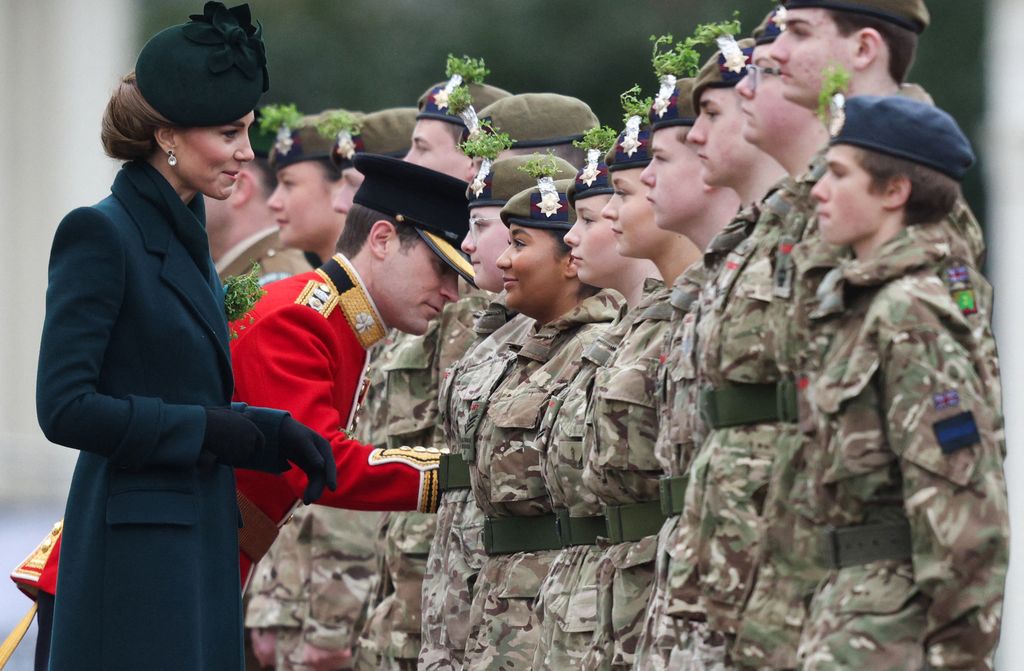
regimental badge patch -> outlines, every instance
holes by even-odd
[[[945,279],[950,288],[950,294],[962,314],[966,316],[974,315],[978,312],[975,293],[971,284],[970,273],[966,265],[957,265],[946,269]]]
[[[933,430],[937,440],[944,454],[952,454],[963,448],[979,443],[980,437],[972,412],[967,411],[945,420],[933,423]]]

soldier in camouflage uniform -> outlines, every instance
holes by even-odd
[[[672,312],[666,282],[670,284],[700,256],[697,248],[686,236],[656,227],[648,195],[649,187],[640,180],[643,171],[651,161],[651,130],[630,117],[608,162],[615,193],[603,211],[617,232],[617,250],[626,257],[650,259],[655,265],[661,280],[646,285],[644,295],[624,321],[629,324],[610,359],[597,369],[588,400],[583,447],[584,460],[583,487],[597,497],[607,526],[598,543],[601,550],[597,560],[598,624],[589,651],[582,664],[583,668],[631,668],[643,619],[653,584],[657,536],[665,517],[660,505],[659,480],[662,473],[653,452],[658,430],[656,402],[656,377]],[[651,101],[647,100],[633,111],[647,119]],[[636,128],[640,146],[633,152],[632,129]]]
[[[784,184],[764,205],[765,215],[781,221],[775,250],[768,253],[772,280],[771,307],[767,310],[765,332],[773,334],[774,361],[778,368],[787,406],[795,410],[785,418],[793,427],[777,445],[764,503],[762,544],[751,588],[731,655],[734,662],[748,667],[796,668],[796,643],[808,616],[806,605],[824,569],[820,534],[810,506],[807,460],[814,447],[815,424],[810,418],[805,389],[815,375],[835,321],[809,319],[818,306],[816,290],[823,277],[842,260],[844,252],[819,241],[809,192],[825,170],[821,153],[812,158],[814,142],[821,138],[821,130],[791,131],[789,149],[771,150],[791,173],[800,165],[799,153],[811,168]],[[783,29],[764,56],[793,77],[774,80],[785,96],[811,111],[818,105],[818,90],[825,75],[819,70],[827,64],[850,68],[849,95],[868,93],[915,93],[897,82],[910,62],[886,64],[881,55],[869,63],[835,58],[844,52],[843,41],[855,43],[864,29],[881,33],[885,47],[895,53],[912,54],[917,32],[927,24],[928,14],[922,3],[910,0],[846,3],[843,10],[823,9],[810,0],[793,4],[784,14]],[[961,200],[944,226],[949,244],[968,266],[980,256],[983,246],[977,223]],[[814,87],[815,95],[807,95],[808,87]],[[987,306],[979,304],[979,310],[987,313]]]
[[[1004,458],[999,371],[989,327],[977,307],[991,302],[991,287],[952,252],[942,220],[956,202],[961,178],[974,160],[969,143],[950,116],[928,105],[895,97],[860,97],[849,100],[826,157],[828,170],[814,188],[821,239],[827,243],[851,247],[854,256],[829,273],[818,290],[819,309],[811,318],[837,321],[820,370],[808,394],[820,442],[807,458],[811,479],[809,502],[818,519],[831,570],[812,599],[800,644],[800,660],[804,669],[993,668],[1008,557],[1008,508],[1002,462]]]
[[[469,490],[468,470],[460,454],[452,453],[442,464],[442,473],[450,474],[437,517],[438,529],[431,547],[424,587],[423,638],[420,665],[428,669],[460,668],[468,634],[467,625],[474,581],[484,558],[482,539],[483,514],[473,502]],[[530,94],[500,99],[482,110],[478,114],[497,131],[515,138],[513,148],[499,151],[499,161],[527,152],[526,159],[534,150],[576,154],[580,152],[571,143],[582,138],[584,132],[598,125],[596,117],[586,104],[574,98],[552,94]],[[502,203],[533,182],[521,183],[520,189],[508,191],[509,181],[492,193],[502,193],[500,204],[484,194],[493,189],[493,179],[504,180],[494,173],[490,185],[480,157],[476,159],[478,170],[470,185],[475,197],[471,201],[477,231],[481,231],[482,242],[463,249],[472,255],[475,272],[481,276],[479,287],[495,292],[502,291],[501,274],[493,264],[507,245],[507,231],[497,218]],[[499,350],[517,333],[530,325],[530,319],[507,309],[500,297],[489,306],[486,317],[477,323],[475,330],[482,336],[498,330],[485,346],[477,348],[481,354]],[[455,450],[467,436],[466,418],[458,398],[465,390],[457,372],[449,371],[442,388],[441,415],[447,445]],[[476,379],[478,361],[471,357],[459,365],[472,379]],[[562,164],[569,172],[559,172],[557,178],[569,178],[576,172],[570,165]],[[516,323],[505,326],[510,318]]]
[[[693,322],[690,311],[703,284],[703,265],[698,261],[673,281],[667,302],[672,309],[663,344],[664,358],[658,361],[656,396],[659,420],[653,455],[663,475],[659,483],[661,506],[666,518],[658,535],[654,572],[654,583],[634,658],[634,669],[668,669],[669,653],[679,640],[687,638],[686,621],[668,614],[668,568],[678,535],[689,533],[679,525],[683,494],[686,490],[686,469],[696,447],[692,413],[686,412],[696,399],[695,369],[693,359]],[[705,248],[735,213],[740,201],[733,190],[705,186],[700,178],[701,162],[687,138],[697,116],[692,100],[695,70],[689,64],[698,58],[692,47],[680,42],[655,57],[655,68],[662,84],[648,114],[652,129],[652,154],[655,159],[642,171],[641,178],[650,189],[648,196],[657,226],[688,236],[701,249]]]
[[[610,357],[615,346],[635,316],[633,308],[597,338],[582,354],[582,366],[574,378],[555,396],[536,438],[546,453],[543,474],[557,520],[562,547],[541,587],[535,608],[541,630],[533,667],[552,669],[577,668],[590,647],[598,621],[597,569],[600,552],[596,538],[605,533],[603,509],[595,495],[583,486],[583,444],[588,394],[598,367]],[[601,215],[613,193],[605,153],[616,140],[614,129],[600,128],[587,134],[583,142],[588,154],[586,165],[577,174],[568,192],[569,203],[576,209],[576,221],[563,239],[571,248],[581,281],[594,286],[616,290],[626,298],[627,307],[634,308],[650,292],[660,287],[655,266],[650,261],[623,257],[616,249],[612,220]]]
[[[554,516],[542,475],[543,449],[534,440],[551,398],[579,371],[581,353],[619,313],[622,297],[584,284],[577,277],[571,255],[561,239],[575,218],[565,194],[573,179],[555,181],[551,178],[559,159],[539,157],[529,165],[538,185],[517,194],[501,210],[502,221],[509,227],[511,243],[498,260],[508,294],[507,304],[536,320],[528,335],[490,363],[491,393],[476,401],[479,420],[469,452],[470,479],[475,501],[485,513],[484,544],[487,557],[480,572],[470,612],[470,636],[463,662],[466,669],[530,669],[538,641],[538,627],[533,608],[539,587],[560,547]]]

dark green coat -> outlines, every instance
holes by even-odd
[[[93,207],[75,209],[60,223],[52,248],[37,383],[37,413],[44,432],[52,442],[81,450],[68,498],[60,561],[50,668],[107,671],[118,669],[230,670],[243,668],[237,537],[238,518],[232,469],[221,465],[197,465],[205,429],[205,406],[229,406],[233,385],[222,289],[209,258],[201,197],[186,207],[158,171],[144,163],[128,163],[117,176],[110,196]],[[258,410],[256,421],[275,442],[281,412]]]

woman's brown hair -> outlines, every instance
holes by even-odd
[[[174,125],[161,115],[144,99],[137,84],[134,70],[124,76],[113,92],[108,102],[102,119],[101,140],[105,153],[112,158],[126,161],[147,159],[159,149],[155,137],[155,131],[160,128]]]

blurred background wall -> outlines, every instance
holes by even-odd
[[[65,212],[104,197],[118,165],[102,155],[98,137],[102,109],[117,77],[130,69],[145,37],[200,10],[203,0],[148,2],[141,0],[0,0],[0,287],[0,388],[0,575],[29,552],[61,513],[75,454],[45,442],[34,418],[34,377],[46,284],[46,262],[53,231]],[[429,84],[443,79],[447,53],[484,57],[492,73],[487,81],[515,92],[552,91],[581,97],[611,126],[622,124],[617,94],[637,82],[651,95],[658,87],[650,66],[650,35],[668,33],[685,37],[698,22],[725,19],[736,8],[748,33],[773,5],[765,0],[712,1],[530,0],[290,0],[284,2],[250,1],[264,26],[272,83],[265,102],[293,102],[306,113],[337,107],[367,111],[395,105],[412,105]],[[980,161],[965,183],[966,196],[986,228],[990,250],[988,270],[997,290],[996,325],[1003,363],[1009,452],[1007,465],[1017,537],[1024,537],[1024,503],[1012,486],[1024,486],[1024,464],[1013,454],[1014,438],[1024,430],[1012,410],[1024,404],[1023,363],[1014,348],[1024,329],[1024,310],[1015,301],[1017,288],[1024,286],[1017,250],[1024,249],[1024,233],[1016,220],[1024,210],[1024,78],[1013,46],[1024,32],[1024,4],[1016,0],[928,0],[933,23],[924,36],[911,80],[923,85],[941,106],[953,113],[974,141]],[[1011,573],[1000,668],[1024,665],[1024,638],[1009,635],[1015,628],[1024,632],[1024,591],[1023,566]],[[0,589],[0,635],[6,632],[28,604],[10,585]],[[27,657],[22,649],[12,668],[25,668]]]

